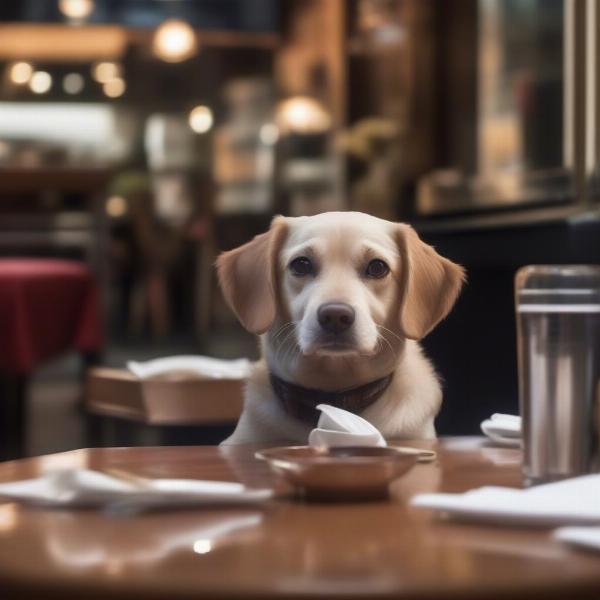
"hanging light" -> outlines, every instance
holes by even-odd
[[[84,20],[89,16],[94,9],[94,0],[59,0],[58,5],[60,12],[67,18],[75,20]]]
[[[195,32],[191,26],[185,21],[174,19],[170,19],[165,21],[159,26],[154,35],[152,47],[155,55],[162,60],[173,63],[181,62],[190,58],[198,51],[198,44]]]
[[[211,128],[213,124],[213,115],[211,109],[206,106],[198,105],[189,113],[188,121],[191,128],[195,133],[202,134],[208,132]]]
[[[110,217],[115,218],[119,218],[125,215],[128,211],[128,204],[126,199],[121,196],[115,195],[108,198],[106,202],[105,208],[106,212]]]
[[[277,110],[276,120],[280,131],[288,133],[309,134],[322,133],[328,130],[331,126],[331,118],[329,113],[319,101],[307,96],[295,96],[280,103]]]
[[[122,96],[126,89],[126,85],[124,80],[120,78],[115,78],[108,81],[103,84],[103,90],[106,96],[112,98],[116,98]]]
[[[92,75],[94,79],[100,83],[105,83],[111,80],[116,79],[121,77],[122,69],[120,64],[115,62],[100,62],[93,65],[92,70]]]
[[[47,72],[43,71],[35,71],[32,75],[29,81],[29,86],[31,91],[36,94],[42,94],[47,93],[51,89],[52,85],[52,79],[51,75]]]
[[[78,73],[69,73],[65,75],[62,81],[63,90],[68,94],[73,95],[80,93],[83,89],[85,85],[85,81],[82,75]]]
[[[9,74],[10,80],[14,83],[18,85],[23,85],[28,83],[33,73],[33,68],[31,64],[27,62],[16,62],[11,65],[9,69]]]

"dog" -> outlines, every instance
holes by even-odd
[[[381,431],[385,438],[435,439],[434,418],[441,406],[442,392],[437,374],[417,343],[450,313],[465,279],[464,268],[439,255],[432,247],[423,242],[408,224],[390,222],[359,212],[330,212],[308,217],[274,217],[269,230],[236,249],[222,253],[217,260],[218,279],[225,299],[245,329],[260,336],[262,358],[253,368],[245,390],[244,407],[234,433],[221,444],[305,444],[319,417],[318,403],[330,403],[361,415]]]

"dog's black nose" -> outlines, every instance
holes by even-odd
[[[338,334],[343,332],[352,326],[355,320],[355,311],[349,304],[345,303],[330,302],[320,306],[317,312],[318,321],[322,328],[329,333]]]

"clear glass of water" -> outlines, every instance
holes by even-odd
[[[531,484],[546,482],[587,473],[597,469],[598,435],[598,409],[600,366],[600,266],[576,265],[528,266],[518,270],[515,281],[518,345],[519,393],[522,420],[524,449],[523,466],[525,481]]]

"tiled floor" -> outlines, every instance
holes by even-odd
[[[80,399],[83,392],[81,363],[76,355],[70,354],[38,370],[32,378],[28,389],[28,426],[27,449],[28,455],[39,455],[89,446],[91,442],[86,432],[86,422],[80,406]],[[171,343],[167,345],[152,344],[120,345],[110,347],[102,363],[114,367],[123,367],[128,359],[146,360],[153,358],[178,354],[204,354],[225,358],[235,358],[243,356],[257,358],[257,345],[252,337],[246,337],[236,332],[235,334],[215,336],[199,351],[197,346],[183,343]],[[144,443],[148,444],[157,443],[159,439],[154,431],[149,428],[136,428],[135,435],[132,428],[131,444]],[[200,431],[198,443],[204,442]],[[127,430],[127,424],[120,428]]]

